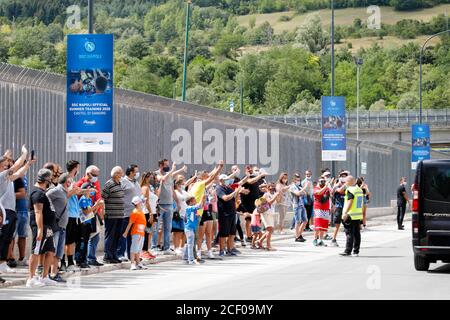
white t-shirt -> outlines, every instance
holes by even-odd
[[[150,191],[149,193],[149,197],[148,201],[150,201],[150,205],[152,212],[152,214],[156,214],[156,209],[157,205],[158,197],[154,192]],[[145,206],[144,209],[146,211],[148,211]],[[149,212],[144,212],[147,213]]]
[[[187,192],[185,190],[181,190],[181,192],[177,190],[175,190],[177,196],[180,203],[180,216],[184,218],[186,215],[186,210],[187,206],[186,201],[191,195]]]
[[[11,180],[7,185],[6,191],[0,196],[0,201],[3,207],[8,210],[15,211],[16,209],[16,199],[14,187],[14,184]]]

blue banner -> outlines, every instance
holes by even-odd
[[[113,152],[113,53],[113,34],[78,34],[76,35],[68,35],[67,54],[67,101],[66,152]]]
[[[430,160],[430,130],[429,125],[425,124],[419,125],[421,124],[413,124],[412,127],[412,151],[411,164],[412,170],[415,170],[418,162],[422,160]]]
[[[346,110],[345,105],[345,97],[329,96],[323,96],[322,99],[322,161],[346,161],[346,136],[345,113]]]

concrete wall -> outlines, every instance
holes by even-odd
[[[116,165],[126,166],[132,163],[139,164],[141,171],[156,169],[158,159],[171,156],[172,149],[177,143],[171,141],[171,135],[176,129],[185,128],[192,136],[198,125],[198,120],[202,122],[203,131],[214,128],[225,134],[225,129],[279,129],[279,152],[280,164],[278,172],[285,171],[291,174],[309,168],[317,175],[321,167],[331,167],[331,163],[321,162],[321,149],[320,132],[318,131],[223,111],[146,94],[118,89],[115,92],[114,117],[114,153],[95,153],[95,162],[102,170],[101,181],[104,182],[108,177],[111,168]],[[48,160],[63,164],[70,159],[78,159],[84,167],[86,155],[81,153],[65,153],[65,124],[66,118],[65,77],[0,63],[0,152],[12,147],[17,156],[23,142],[36,151],[38,165],[30,172],[31,178],[35,176],[36,169]],[[412,181],[412,173],[410,169],[410,149],[403,145],[386,146],[363,141],[359,146],[361,153],[361,161],[367,162],[368,172],[365,176],[373,194],[372,206],[387,207],[395,196],[399,176],[407,176]],[[355,173],[357,140],[348,139],[348,161],[336,163],[335,172],[344,167]],[[210,168],[213,165],[197,165],[189,165],[189,175],[197,169]],[[192,144],[192,152],[200,150],[209,143],[201,142]],[[228,169],[234,162],[229,161],[226,165]],[[435,152],[433,157],[444,157]]]

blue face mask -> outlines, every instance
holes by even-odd
[[[95,190],[94,192],[93,190],[90,194],[91,196],[95,196],[96,194]]]

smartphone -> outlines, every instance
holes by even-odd
[[[31,152],[31,160],[34,160],[35,152],[33,149]]]

